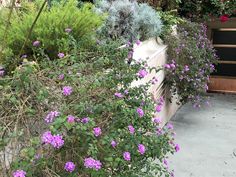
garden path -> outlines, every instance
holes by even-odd
[[[236,177],[236,95],[213,94],[209,94],[210,98],[210,106],[199,109],[194,109],[190,103],[183,106],[172,119],[176,133],[176,141],[180,146],[180,151],[170,158],[170,163],[175,172],[175,177]]]

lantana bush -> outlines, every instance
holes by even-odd
[[[168,167],[168,155],[179,150],[179,145],[174,142],[173,126],[169,123],[166,127],[161,127],[162,118],[154,115],[161,111],[165,99],[153,100],[151,94],[147,91],[152,82],[136,87],[131,87],[131,83],[135,80],[141,79],[147,76],[149,70],[159,70],[155,68],[148,68],[145,63],[138,62],[128,59],[129,47],[118,49],[123,42],[107,42],[102,45],[99,45],[92,50],[86,51],[72,50],[65,55],[58,52],[59,60],[46,60],[47,56],[43,54],[39,56],[38,62],[28,61],[26,55],[22,64],[10,75],[0,76],[1,90],[0,94],[1,98],[0,111],[1,116],[0,125],[1,132],[0,149],[7,157],[8,146],[12,147],[12,158],[9,166],[5,166],[4,158],[0,158],[3,174],[16,177],[39,177],[64,176],[73,177],[77,176],[84,177],[104,177],[115,176],[119,177],[160,176],[170,177],[174,174]]]

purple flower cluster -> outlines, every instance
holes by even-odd
[[[71,115],[67,116],[67,122],[70,123],[74,123],[75,121],[75,117]]]
[[[66,96],[72,95],[71,94],[73,91],[72,87],[68,86],[64,86],[63,89],[63,95]]]
[[[4,70],[0,70],[0,77],[4,76],[5,72]]]
[[[157,106],[155,108],[156,112],[161,112],[162,108],[164,104],[164,99],[162,96],[157,102]]]
[[[128,126],[128,127],[130,134],[134,134],[135,132],[135,128],[131,125]]]
[[[144,78],[148,73],[145,69],[141,69],[138,73],[139,74],[137,74],[139,78]]]
[[[65,54],[63,53],[58,53],[58,56],[60,59],[65,57]]]
[[[167,129],[172,130],[174,129],[174,127],[172,123],[169,123],[166,125]]]
[[[64,167],[64,168],[66,171],[71,173],[72,172],[75,170],[75,164],[72,162],[66,162],[65,166]]]
[[[25,177],[26,176],[26,172],[22,170],[18,170],[14,172],[13,173],[13,177]]]
[[[136,112],[137,112],[140,118],[142,118],[144,116],[144,112],[142,108],[137,108]]]
[[[168,168],[169,166],[167,159],[163,159],[163,163],[165,166],[165,168]]]
[[[82,118],[81,122],[85,124],[89,122],[89,118],[87,117],[83,117],[85,118]]]
[[[177,153],[180,149],[180,147],[177,143],[175,146],[175,150]]]
[[[143,144],[139,144],[138,146],[138,150],[141,155],[143,155],[145,153],[146,149],[144,145]]]
[[[123,97],[122,93],[117,92],[113,95],[118,98],[122,98]]]
[[[98,170],[101,169],[102,165],[102,163],[98,160],[96,160],[91,157],[87,158],[85,158],[84,161],[84,166],[87,168]]]
[[[93,128],[94,135],[97,137],[101,135],[102,133],[101,128],[100,127],[97,127]]]
[[[40,41],[36,40],[37,41],[34,41],[32,45],[35,47],[39,47],[40,45]]]
[[[162,122],[161,118],[157,117],[153,118],[152,121],[156,124],[160,124]]]
[[[43,143],[47,145],[48,144],[52,145],[53,147],[58,149],[62,147],[64,145],[64,141],[62,136],[58,134],[56,135],[51,135],[53,134],[49,131],[45,131],[47,132],[43,133],[42,137],[41,140],[42,138],[42,143]]]
[[[129,161],[131,160],[131,157],[130,152],[124,152],[123,155],[124,160]]]
[[[60,112],[56,111],[52,111],[48,113],[44,120],[45,120],[46,123],[52,123],[55,119],[56,118],[60,115]]]
[[[117,142],[113,140],[111,141],[111,145],[114,149],[117,145]]]
[[[141,43],[141,42],[142,41],[138,40],[135,42],[138,47]]]

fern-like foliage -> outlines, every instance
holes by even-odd
[[[136,1],[126,0],[119,0],[111,1],[107,0],[103,0],[96,3],[97,8],[97,12],[102,13],[106,13],[108,17],[105,24],[99,31],[99,33],[107,37],[110,37],[114,39],[120,38],[126,41],[129,40],[139,39],[144,40],[153,37],[159,36],[161,32],[162,24],[159,14],[151,7],[144,3],[139,5]]]

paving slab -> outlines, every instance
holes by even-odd
[[[191,104],[187,104],[181,107],[171,121],[174,125],[176,133],[176,142],[180,145],[181,149],[180,151],[170,158],[170,163],[175,172],[175,177],[236,177],[236,95],[214,94],[209,94],[210,98],[210,106],[206,106],[199,109],[193,108]]]

